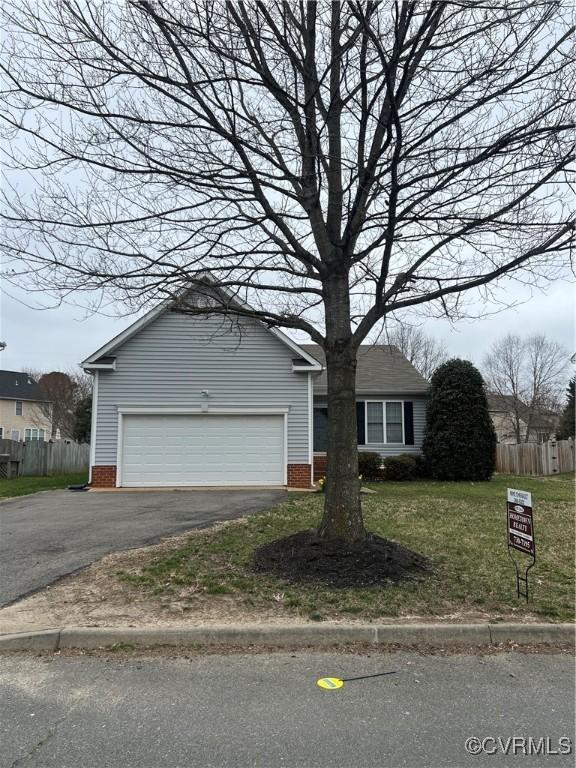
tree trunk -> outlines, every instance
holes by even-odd
[[[326,293],[326,367],[328,387],[327,403],[328,407],[328,438],[324,512],[319,531],[320,537],[352,541],[362,540],[366,535],[362,516],[358,467],[356,403],[355,397],[357,348],[352,339],[350,324],[349,301],[346,275],[345,282],[341,279],[334,282]]]
[[[323,538],[336,538],[348,541],[362,540],[366,535],[362,517],[358,471],[357,433],[355,391],[356,349],[350,348],[336,354],[327,351],[326,357],[328,386],[328,442],[324,513],[319,532]]]

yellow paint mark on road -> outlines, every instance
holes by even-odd
[[[343,679],[332,677],[328,677],[317,680],[317,685],[322,688],[328,690],[334,690],[343,687],[344,683]]]

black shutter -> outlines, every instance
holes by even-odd
[[[365,404],[362,400],[356,403],[357,427],[357,437],[358,445],[365,445]]]
[[[414,433],[413,410],[413,401],[404,401],[404,423],[405,445],[414,445]]]

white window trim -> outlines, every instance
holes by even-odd
[[[364,400],[365,406],[364,410],[365,414],[365,445],[406,445],[405,438],[404,400],[394,399],[389,399],[385,400]],[[387,436],[386,413],[386,405],[389,403],[401,403],[402,433],[402,442],[388,442]],[[368,439],[368,403],[380,403],[382,411],[383,437],[384,438],[383,443],[377,442],[370,442]]]
[[[365,405],[364,409],[365,415],[365,445],[381,445],[386,443],[386,430],[384,408],[384,401],[378,400],[365,400]],[[382,442],[378,441],[369,441],[368,436],[368,404],[380,404],[381,408],[382,418],[382,434],[383,438]]]
[[[45,442],[46,432],[45,428],[27,428],[23,430],[24,434],[24,441]],[[28,438],[27,433],[30,433]],[[42,436],[39,434],[42,433]]]
[[[404,404],[404,400],[385,400],[384,410],[388,403],[401,403],[401,413],[402,435],[402,442],[389,442],[388,444],[388,439],[386,444],[395,445],[406,445],[405,436],[405,427]],[[386,424],[387,422],[385,409],[384,412],[384,419],[385,435],[387,439],[387,432]]]

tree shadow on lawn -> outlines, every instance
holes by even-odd
[[[338,540],[326,540],[319,537],[316,530],[300,532],[268,543],[255,551],[252,566],[255,571],[269,573],[293,582],[312,581],[335,587],[362,587],[395,583],[415,576],[433,573],[427,558],[397,543],[371,533],[363,541],[351,543]]]

